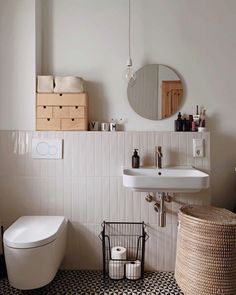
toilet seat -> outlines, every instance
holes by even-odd
[[[61,230],[65,227],[66,223],[66,219],[61,216],[22,216],[5,231],[3,236],[4,244],[9,247],[13,248],[22,249],[33,248],[45,245],[54,241]]]

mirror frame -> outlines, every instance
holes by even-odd
[[[134,82],[130,80],[128,83],[127,88],[127,98],[130,106],[133,111],[141,117],[149,120],[156,121],[164,120],[172,117],[176,114],[177,114],[183,105],[185,101],[186,95],[184,79],[183,79],[181,74],[179,74],[176,70],[169,66],[164,64],[155,64],[153,63],[149,64],[145,64],[134,73],[137,75],[137,72],[143,69],[144,67],[149,66],[162,66],[169,69],[170,70],[178,77],[178,79],[181,83],[181,89],[182,93],[181,100],[175,110],[171,112],[171,114],[163,118],[159,118],[155,119],[156,118],[151,118],[141,114],[140,112],[136,111],[131,102],[131,100],[129,96],[129,87],[132,87],[132,84],[136,82]],[[161,109],[161,114],[163,111],[163,109]],[[176,81],[178,80],[174,80],[172,81]],[[176,95],[180,95],[179,93]]]

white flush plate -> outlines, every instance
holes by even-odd
[[[37,159],[61,159],[62,157],[62,139],[32,139],[32,158]]]

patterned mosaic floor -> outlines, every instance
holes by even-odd
[[[7,279],[0,280],[0,294],[8,295],[13,294],[38,295],[52,295],[71,294],[75,295],[79,294],[88,295],[98,295],[103,294],[108,295],[112,294],[116,295],[129,294],[140,294],[153,295],[157,294],[170,295],[177,295],[183,294],[176,284],[173,273],[167,272],[147,272],[144,279],[135,282],[127,280],[115,281],[108,280],[104,282],[102,273],[98,271],[60,271],[52,282],[46,286],[33,291],[20,291],[15,289],[10,286]]]

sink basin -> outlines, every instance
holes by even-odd
[[[209,175],[199,170],[192,167],[179,166],[175,167],[171,167],[159,169],[154,167],[146,167],[135,169],[129,169],[123,168],[123,185],[137,191],[150,192],[196,192],[200,191],[209,187]]]

